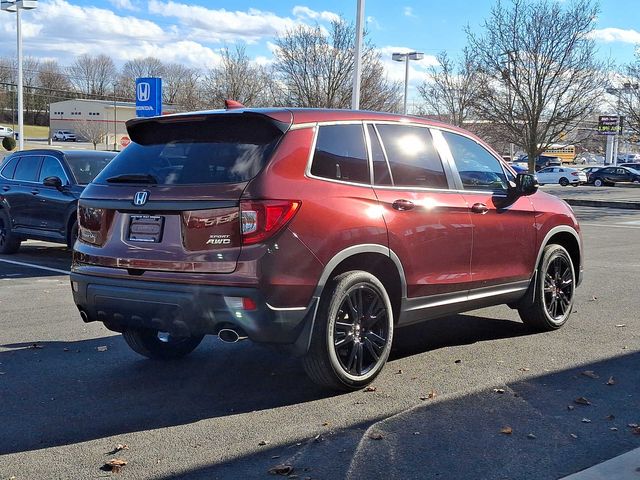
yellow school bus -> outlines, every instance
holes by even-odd
[[[543,154],[546,155],[558,157],[562,160],[563,163],[568,163],[573,162],[576,154],[576,150],[574,145],[556,144],[552,144],[547,148]]]

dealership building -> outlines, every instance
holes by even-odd
[[[59,130],[67,130],[78,134],[77,130],[80,123],[84,125],[96,122],[103,126],[106,144],[111,146],[120,144],[122,137],[127,136],[125,122],[136,117],[136,106],[134,102],[118,102],[103,100],[73,99],[50,104],[50,130],[52,135]]]

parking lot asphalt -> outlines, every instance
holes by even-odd
[[[127,460],[120,477],[135,479],[273,478],[267,471],[278,464],[290,464],[298,478],[330,479],[391,478],[514,478],[553,479],[574,473],[640,446],[640,438],[629,425],[640,424],[640,322],[638,315],[640,212],[599,208],[576,208],[584,233],[586,274],[569,323],[559,331],[534,335],[519,322],[517,313],[504,306],[474,311],[397,331],[389,364],[374,384],[375,390],[333,395],[314,386],[306,377],[298,361],[278,351],[246,342],[228,345],[210,337],[188,358],[172,363],[153,362],[134,355],[119,336],[96,323],[83,324],[72,301],[67,276],[71,255],[64,247],[29,241],[18,255],[0,256],[0,479],[93,478],[112,475],[99,469],[113,457]],[[111,455],[117,444],[129,447]],[[50,271],[5,261],[42,266]]]

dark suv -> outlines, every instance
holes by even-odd
[[[581,239],[576,218],[565,202],[538,190],[533,175],[515,175],[496,153],[468,132],[424,119],[369,112],[295,109],[239,109],[130,120],[127,125],[132,142],[85,190],[79,204],[80,235],[75,247],[71,279],[74,299],[84,321],[102,321],[108,329],[120,332],[133,350],[150,358],[176,358],[191,352],[206,334],[218,334],[225,342],[247,337],[253,341],[290,346],[315,382],[336,389],[357,389],[371,382],[385,365],[396,328],[477,308],[504,303],[518,310],[523,321],[538,330],[558,329],[567,321],[581,276]]]
[[[17,252],[22,241],[29,239],[35,239],[66,244],[72,246],[77,235],[76,211],[78,199],[84,188],[109,162],[116,154],[112,152],[101,152],[88,150],[62,151],[51,149],[20,151],[8,155],[0,165],[0,254],[8,254]]]

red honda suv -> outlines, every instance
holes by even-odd
[[[582,242],[576,217],[564,201],[537,190],[535,176],[514,173],[488,145],[466,131],[420,118],[370,112],[338,110],[236,108],[128,121],[130,143],[83,192],[78,209],[79,237],[75,247],[71,281],[74,299],[85,322],[100,321],[110,330],[121,332],[132,350],[151,358],[180,358],[195,349],[205,334],[217,334],[223,341],[249,340],[289,346],[294,354],[302,356],[304,368],[313,381],[334,389],[358,389],[376,378],[387,360],[396,328],[490,305],[505,304],[517,310],[523,322],[538,330],[554,330],[567,322],[582,273]]]

